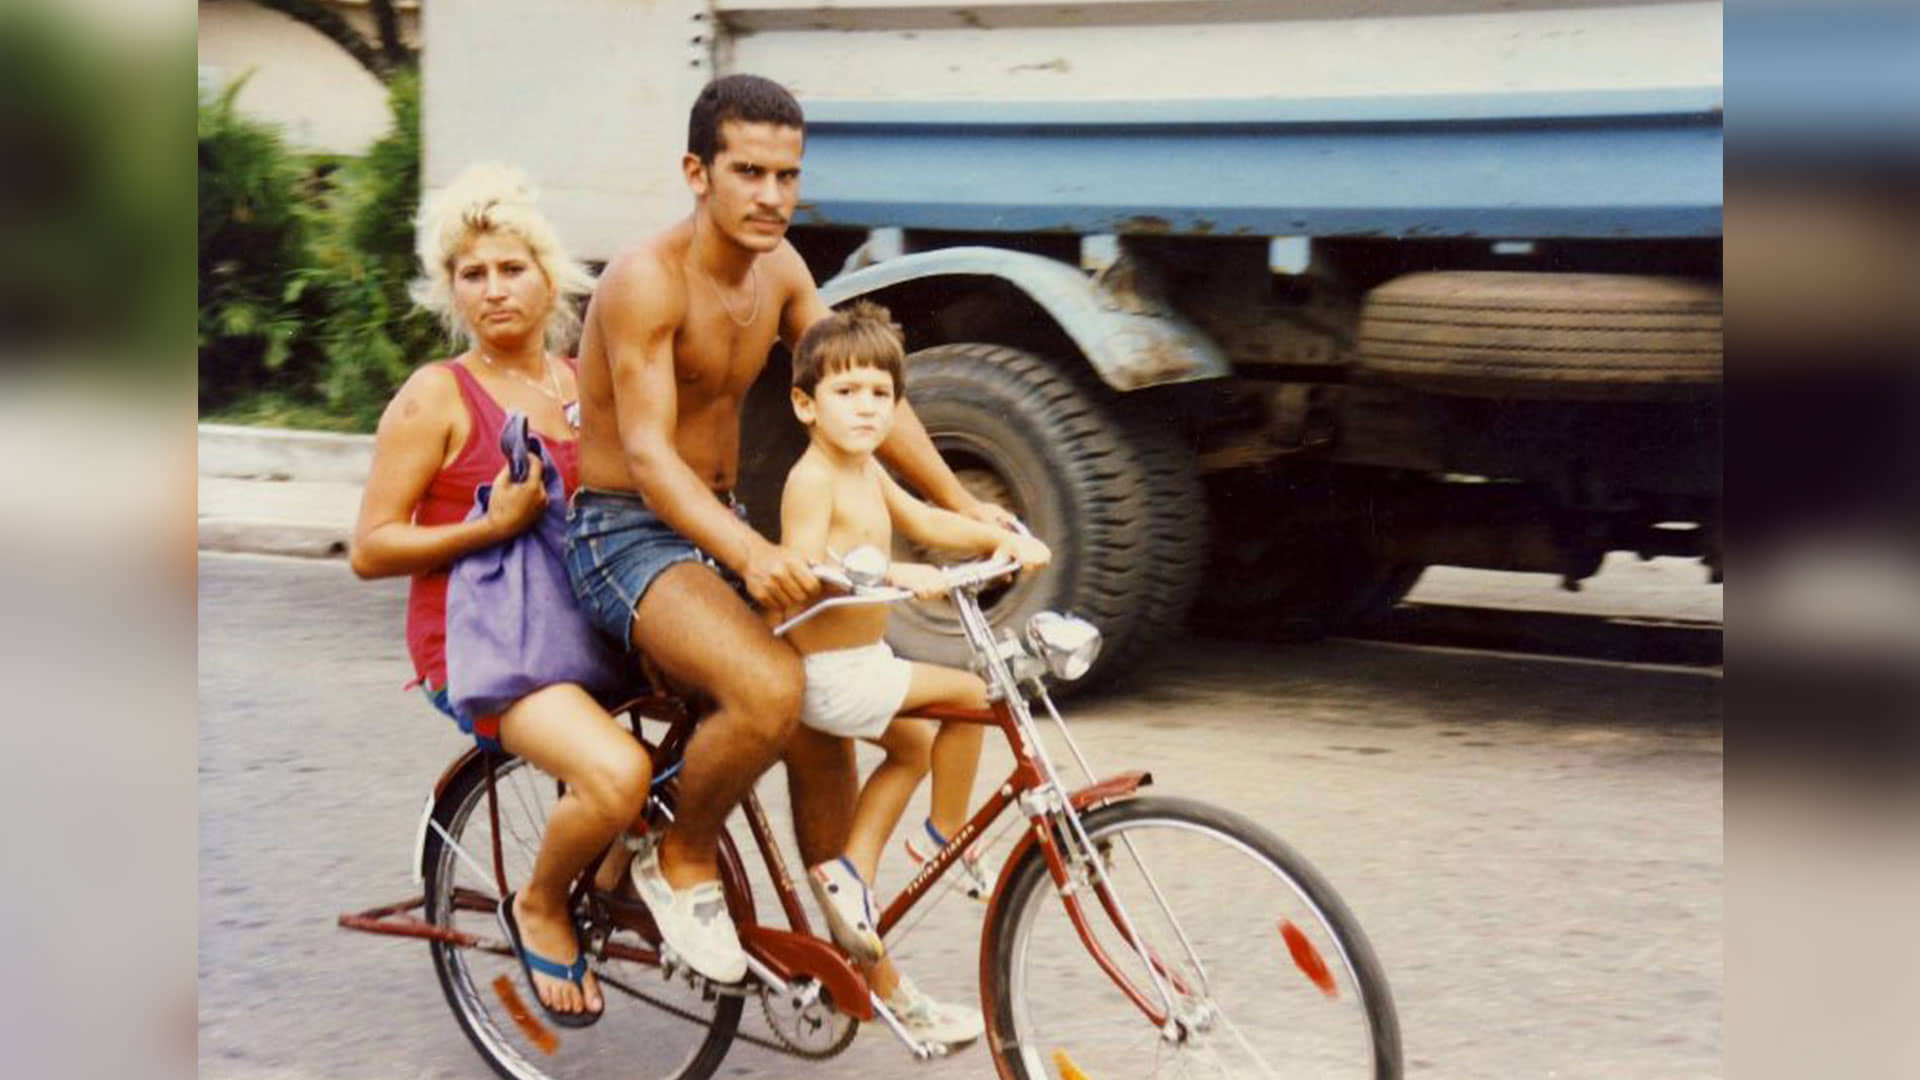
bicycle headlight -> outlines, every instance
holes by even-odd
[[[1051,611],[1043,611],[1033,615],[1027,623],[1026,635],[1035,652],[1042,658],[1055,676],[1068,682],[1086,675],[1099,653],[1102,643],[1101,633],[1094,625],[1084,619]]]

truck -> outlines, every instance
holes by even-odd
[[[1088,686],[1133,672],[1187,624],[1317,636],[1377,620],[1434,564],[1549,573],[1576,589],[1612,550],[1696,558],[1719,581],[1722,399],[1722,4],[1692,0],[1090,0],[833,0],[473,0],[423,5],[425,183],[439,185],[472,160],[507,159],[527,168],[574,251],[602,261],[690,209],[679,167],[688,105],[710,77],[752,71],[788,85],[808,114],[801,202],[790,235],[831,304],[874,299],[904,327],[910,351],[907,396],[968,488],[1008,506],[1055,546],[1057,564],[990,597],[993,622],[1016,632],[1032,611],[1069,608],[1098,624],[1107,643]],[[747,403],[742,492],[756,524],[772,527],[780,478],[805,438],[785,415],[785,359],[776,358]],[[957,639],[942,605],[897,612],[891,638],[904,653],[952,661]]]

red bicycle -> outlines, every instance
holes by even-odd
[[[888,902],[877,929],[889,941],[961,854],[973,850],[1011,809],[1019,834],[989,899],[979,948],[979,981],[990,1055],[1005,1080],[1305,1076],[1398,1078],[1402,1073],[1398,1024],[1385,974],[1355,919],[1324,878],[1269,830],[1233,812],[1187,798],[1141,795],[1150,774],[1137,770],[1097,780],[1046,690],[1044,678],[1078,678],[1099,648],[1099,632],[1083,621],[1048,612],[1033,617],[1023,638],[996,638],[980,606],[980,591],[1008,571],[1006,565],[972,564],[947,570],[951,599],[991,698],[990,710],[939,710],[931,718],[982,724],[1001,732],[1012,752],[1014,767],[962,829]],[[828,1058],[846,1048],[863,1022],[887,1025],[911,1055],[927,1059],[945,1048],[917,1043],[895,1023],[846,954],[811,922],[757,793],[744,800],[720,846],[721,879],[750,964],[740,985],[714,986],[664,956],[646,913],[575,884],[573,909],[606,997],[606,1015],[589,1029],[555,1030],[529,998],[494,916],[499,897],[527,876],[559,785],[517,758],[473,750],[446,770],[427,803],[415,851],[422,897],[340,918],[353,929],[426,938],[448,1002],[475,1047],[500,1075],[521,1080],[584,1077],[700,1078],[712,1075],[736,1039],[801,1058]],[[655,762],[652,821],[670,822],[680,757],[699,717],[684,700],[658,695],[631,702],[624,711]],[[848,581],[850,591],[813,607],[905,600],[901,590]],[[1064,781],[1036,717],[1044,717],[1087,782],[1074,787]],[[748,1003],[760,1006],[766,1033],[741,1028]],[[741,854],[749,842],[760,854],[757,872]]]

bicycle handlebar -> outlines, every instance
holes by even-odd
[[[817,579],[847,591],[841,595],[823,598],[775,627],[773,633],[780,637],[795,627],[832,608],[891,603],[915,597],[913,592],[895,585],[862,586],[854,584],[838,566],[816,565],[810,568]],[[949,592],[978,587],[1019,569],[1018,561],[1004,558],[985,560],[939,568]]]

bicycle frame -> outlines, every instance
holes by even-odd
[[[1169,967],[1144,947],[1108,885],[1100,860],[1080,823],[1079,814],[1111,800],[1127,797],[1152,779],[1142,770],[1097,780],[1061,720],[1060,728],[1090,784],[1069,792],[1041,744],[1032,714],[1008,663],[995,646],[974,585],[954,588],[953,599],[975,656],[981,659],[991,689],[989,709],[928,708],[915,715],[938,721],[976,724],[1001,731],[1014,755],[1014,768],[977,810],[887,904],[875,928],[883,937],[895,927],[1012,806],[1019,805],[1028,821],[1025,835],[1016,843],[989,898],[989,925],[1013,873],[1036,845],[1079,938],[1100,968],[1156,1027],[1164,1029],[1174,1020],[1173,998],[1163,979],[1172,977]],[[741,802],[746,821],[775,888],[788,931],[761,924],[738,856],[723,851],[722,879],[746,949],[773,977],[786,983],[809,977],[832,996],[836,1009],[863,1021],[875,1017],[864,978],[838,948],[813,934],[800,894],[756,791]],[[658,745],[648,744],[657,785],[673,778],[699,719],[681,698],[657,694],[629,702],[618,711],[628,713],[637,739],[642,718],[669,725]],[[455,946],[502,949],[469,935],[435,926],[404,914],[424,904],[423,897],[339,917],[339,924],[350,929],[442,941]],[[1083,866],[1102,910],[1143,962],[1153,986],[1142,988],[1129,979],[1097,939],[1074,872]],[[658,950],[603,940],[605,954],[652,965],[661,962]],[[490,870],[501,896],[507,891],[496,821]],[[435,800],[458,771],[483,752],[475,749],[458,759],[435,784]],[[490,911],[496,901],[479,895],[455,898],[463,906]],[[498,815],[489,772],[488,813]],[[1050,716],[1060,720],[1050,701],[1043,696]],[[989,963],[982,946],[982,980]]]

